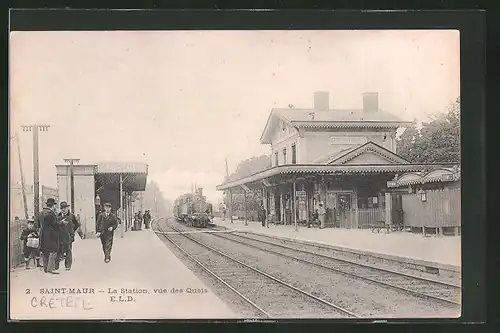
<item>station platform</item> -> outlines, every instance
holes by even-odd
[[[357,251],[362,254],[382,256],[392,260],[398,258],[402,261],[414,264],[434,264],[443,268],[453,270],[459,270],[461,265],[461,236],[425,237],[407,232],[387,232],[373,233],[370,229],[312,228],[298,226],[297,232],[294,225],[279,225],[269,224],[269,228],[263,227],[260,222],[250,221],[246,227],[244,221],[236,220],[231,224],[229,219],[214,218],[214,224],[237,231],[258,233],[276,237],[294,239],[298,241],[317,243]]]
[[[170,319],[231,319],[237,316],[179,260],[154,233],[151,228],[143,231],[127,232],[121,239],[119,229],[115,234],[111,263],[104,263],[100,239],[88,239],[82,240],[77,236],[73,245],[73,265],[71,271],[66,271],[62,261],[59,275],[45,273],[40,269],[26,270],[22,267],[10,272],[10,320],[66,320],[77,319],[114,320],[133,319],[137,320]],[[60,290],[49,290],[53,288]]]

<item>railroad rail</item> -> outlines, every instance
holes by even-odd
[[[452,306],[461,305],[459,301],[461,287],[457,285],[445,282],[412,275],[383,268],[376,267],[353,261],[336,258],[326,255],[312,252],[276,243],[232,233],[232,234],[223,235],[219,234],[215,236],[247,246],[319,267],[355,278],[364,280],[407,293],[425,299],[442,302]]]
[[[311,318],[324,317],[333,319],[332,310],[339,316],[349,318],[360,318],[348,310],[322,299],[287,283],[271,275],[244,263],[235,258],[191,237],[187,234],[166,223],[164,224],[176,233],[168,233],[160,226],[159,219],[157,222],[158,233],[166,239],[202,269],[250,305],[262,316],[268,318],[283,318],[292,316],[298,318],[307,315]],[[251,294],[264,296],[253,300],[249,299]],[[180,236],[176,240],[172,239],[175,236]],[[211,254],[218,254],[217,259]],[[169,219],[164,218],[165,222]]]

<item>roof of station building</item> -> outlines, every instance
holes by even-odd
[[[284,108],[273,108],[266,123],[260,139],[261,143],[266,144],[271,143],[271,136],[280,120],[293,128],[383,128],[396,128],[410,124],[410,121],[401,119],[400,117],[382,110],[367,112],[360,109],[331,109],[327,110]]]

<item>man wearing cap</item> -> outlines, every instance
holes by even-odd
[[[114,230],[117,228],[118,224],[116,215],[111,212],[111,207],[112,207],[110,203],[104,203],[104,212],[100,214],[97,223],[96,237],[100,237],[104,254],[104,260],[107,264],[111,259],[111,253],[113,242]]]
[[[61,212],[59,214],[59,218],[63,221],[67,221],[67,223],[61,225],[61,234],[60,241],[61,245],[59,254],[60,256],[65,255],[65,266],[66,270],[70,270],[72,265],[72,244],[74,240],[76,230],[82,239],[83,235],[80,229],[80,224],[75,216],[69,209],[69,205],[64,201],[60,203]],[[59,260],[56,260],[56,270],[59,265]]]
[[[40,236],[40,250],[43,254],[44,273],[59,274],[57,270],[56,263],[58,259],[58,255],[60,248],[60,243],[61,225],[67,223],[67,222],[60,220],[57,214],[57,202],[52,198],[47,198],[46,205],[40,214],[41,235]]]
[[[325,218],[326,214],[326,210],[325,210],[323,202],[320,202],[319,205],[318,211],[318,215],[320,222],[320,227],[321,229],[324,228]]]

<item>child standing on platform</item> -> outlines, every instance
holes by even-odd
[[[39,239],[39,235],[38,230],[35,226],[34,220],[29,218],[28,222],[28,226],[22,231],[21,238],[23,242],[23,253],[24,253],[26,269],[30,269],[29,264],[32,258],[36,267],[41,267],[40,262]]]

